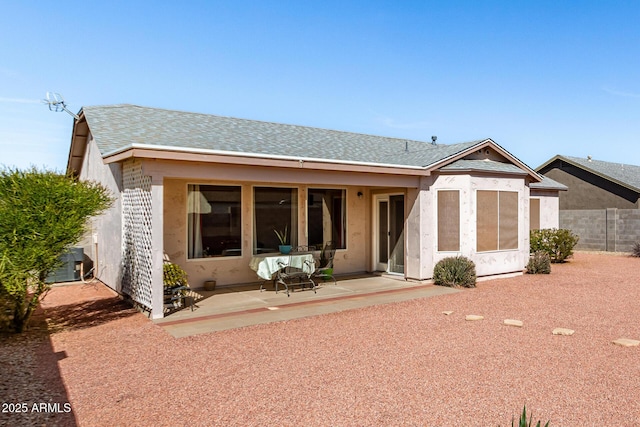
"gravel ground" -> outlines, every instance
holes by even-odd
[[[52,330],[49,337],[40,331],[30,331],[27,338],[8,338],[0,348],[0,361],[5,372],[1,391],[16,402],[70,402],[72,414],[0,414],[8,425],[152,426],[389,426],[508,426],[525,404],[534,417],[555,426],[640,426],[640,347],[624,348],[611,343],[618,338],[640,339],[640,307],[638,270],[640,259],[623,256],[577,253],[569,263],[552,266],[552,275],[530,275],[478,283],[478,287],[453,294],[178,339],[174,339],[143,315],[125,307],[104,287],[55,287],[43,303]],[[555,336],[550,332],[557,326],[576,330],[574,336]],[[505,318],[523,320],[523,328],[502,325]],[[485,316],[482,321],[464,321],[467,313]],[[28,376],[15,365],[5,365],[8,359],[34,373]]]

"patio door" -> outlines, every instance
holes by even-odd
[[[405,216],[404,207],[404,195],[380,195],[375,197],[375,211],[376,225],[374,233],[375,251],[374,257],[376,270],[383,271],[391,273],[404,274],[404,220]]]

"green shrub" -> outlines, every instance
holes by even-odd
[[[549,255],[551,262],[556,263],[564,262],[567,258],[573,254],[573,249],[580,239],[568,229],[554,229],[531,230],[530,235],[530,252],[535,253],[541,251],[545,252]]]
[[[73,176],[47,170],[40,170],[34,167],[24,170],[0,167],[0,295],[3,314],[10,318],[9,331],[21,333],[28,327],[29,320],[50,287],[45,279],[61,265],[60,257],[72,246],[81,241],[90,224],[89,219],[103,212],[111,206],[113,200],[108,189],[96,183],[76,180]]]
[[[176,264],[166,262],[163,266],[163,282],[165,287],[184,286],[189,287],[187,274],[181,267]]]
[[[526,405],[525,405],[518,424],[516,425],[519,427],[530,427],[534,426],[533,422],[533,418],[531,414],[529,420],[527,420],[526,413]],[[540,427],[541,425],[541,421],[538,421],[535,425],[535,427]],[[513,417],[512,420],[512,427],[516,427],[515,421]],[[548,422],[544,425],[544,427],[548,427],[550,421],[546,421]]]
[[[532,254],[526,267],[527,273],[532,274],[550,274],[551,270],[550,262],[551,263],[549,255],[543,251],[538,251]]]
[[[640,242],[635,242],[632,248],[631,255],[635,257],[640,257]]]
[[[476,279],[476,275],[475,264],[469,259],[463,256],[445,258],[438,262],[434,268],[433,278],[436,285],[455,287],[459,286],[471,288],[475,287]]]

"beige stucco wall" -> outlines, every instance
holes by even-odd
[[[297,188],[299,200],[306,200],[307,188],[342,188],[346,190],[347,247],[336,251],[334,269],[337,274],[366,271],[370,269],[370,234],[369,191],[361,186],[324,186],[316,184],[223,181],[217,180],[164,178],[164,248],[171,261],[183,266],[188,273],[191,286],[199,289],[206,280],[215,279],[220,286],[234,284],[255,282],[261,279],[248,267],[252,256],[253,236],[253,186],[279,186]],[[187,260],[187,184],[226,185],[240,185],[242,190],[242,255],[237,257],[217,257]],[[303,245],[307,243],[306,230],[306,203],[299,203],[298,245]],[[362,199],[357,196],[358,192],[364,193]]]
[[[549,228],[559,228],[559,191],[541,190],[531,189],[531,198],[536,198],[540,200],[540,229]]]
[[[89,136],[79,179],[99,182],[109,190],[114,200],[112,207],[98,217],[91,220],[89,231],[82,243],[86,255],[93,260],[96,271],[98,278],[110,287],[118,291],[121,290],[122,221],[121,208],[122,169],[120,164],[104,164],[95,141]]]

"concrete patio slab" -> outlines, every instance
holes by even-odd
[[[458,292],[461,290],[433,285],[431,282],[413,282],[387,276],[359,276],[339,279],[335,286],[331,281],[325,284],[321,283],[316,293],[309,289],[300,290],[296,289],[289,298],[284,291],[276,293],[270,283],[265,291],[260,291],[260,284],[217,289],[212,292],[197,290],[204,298],[197,301],[194,312],[187,309],[176,312],[162,319],[153,320],[174,337],[181,337],[265,323],[269,323],[325,314],[358,308]]]

